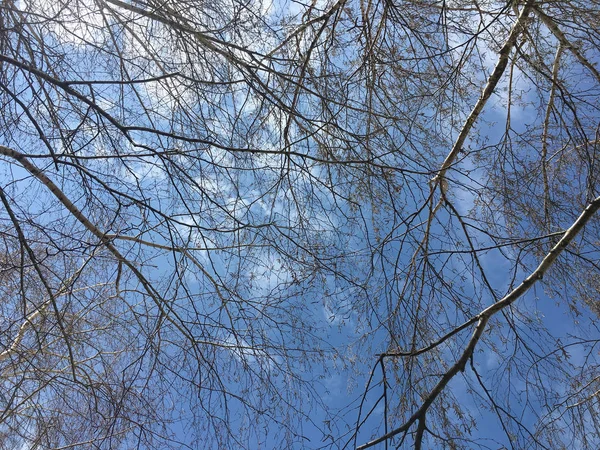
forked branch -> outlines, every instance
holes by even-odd
[[[416,421],[423,421],[430,406],[453,378],[460,372],[464,371],[467,362],[472,355],[484,331],[489,320],[493,315],[506,308],[524,295],[537,281],[542,279],[547,270],[551,267],[558,257],[581,231],[589,221],[600,208],[600,195],[590,203],[566,232],[557,244],[553,247],[536,268],[521,284],[502,299],[485,309],[479,314],[466,322],[468,324],[478,321],[470,339],[461,356],[443,376],[425,399],[419,409],[401,426],[378,438],[358,447],[357,450],[364,450],[404,432],[408,431]],[[463,329],[465,325],[461,325],[458,329]]]

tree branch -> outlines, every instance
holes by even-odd
[[[442,377],[426,398],[420,408],[401,426],[384,435],[361,446],[357,447],[357,450],[364,450],[408,430],[418,420],[422,420],[430,406],[454,376],[465,369],[466,363],[471,356],[484,331],[489,320],[492,316],[510,305],[525,294],[537,281],[542,279],[547,270],[551,267],[557,258],[581,231],[589,221],[600,208],[600,195],[590,203],[566,232],[560,241],[554,246],[537,267],[521,284],[502,299],[485,309],[479,314],[459,327],[461,329],[477,320],[477,325],[468,343],[461,356],[454,364]]]

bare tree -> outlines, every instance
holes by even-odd
[[[598,443],[598,331],[595,324],[599,285],[598,169],[599,11],[597,3],[373,1],[249,2],[225,1],[30,0],[0,5],[0,151],[3,175],[0,187],[2,324],[0,328],[0,446],[6,448],[258,448],[395,446],[399,448],[596,448]],[[325,400],[326,378],[351,373],[360,389],[349,410],[339,411]]]

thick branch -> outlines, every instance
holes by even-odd
[[[585,66],[594,76],[600,84],[600,73],[592,63],[588,59],[584,57],[579,48],[568,40],[566,36],[555,23],[552,18],[545,14],[537,5],[534,9],[536,14],[554,35],[557,39],[564,47],[572,52],[583,66]]]
[[[426,398],[420,408],[401,426],[384,435],[357,448],[357,450],[364,450],[408,430],[417,420],[423,419],[429,407],[450,381],[459,372],[464,371],[465,366],[472,354],[484,331],[489,320],[492,316],[510,305],[525,294],[537,281],[542,279],[546,271],[550,268],[557,258],[581,231],[589,221],[600,208],[600,197],[596,197],[585,209],[573,224],[565,233],[561,240],[554,246],[537,267],[521,284],[502,299],[484,310],[480,314],[465,323],[469,324],[478,321],[472,336],[469,341],[461,356],[454,364],[442,377]],[[461,324],[460,329],[465,327]]]
[[[0,145],[0,154],[12,158],[17,161],[32,175],[52,192],[52,193],[75,218],[89,231],[100,240],[105,247],[113,254],[118,261],[123,263],[130,269],[152,299],[162,315],[193,342],[193,338],[190,334],[183,326],[177,314],[162,298],[159,293],[133,263],[123,256],[103,231],[102,231],[87,218],[70,200],[53,181],[48,178],[45,173],[30,162],[24,154],[10,148]],[[174,319],[179,319],[179,323]]]
[[[544,218],[546,226],[549,230],[550,226],[550,191],[547,168],[548,164],[547,152],[548,148],[549,130],[551,114],[554,107],[554,101],[556,92],[556,88],[558,84],[558,74],[560,66],[560,59],[563,49],[563,44],[559,43],[553,65],[552,74],[552,84],[545,115],[542,139],[542,153],[541,157],[542,161],[542,174],[544,186]]]
[[[457,158],[459,153],[462,149],[465,141],[488,100],[496,88],[507,66],[510,54],[515,44],[518,37],[522,31],[527,18],[532,8],[533,1],[529,0],[516,21],[506,41],[500,50],[498,60],[492,73],[489,77],[486,85],[482,92],[480,97],[466,120],[450,152],[444,161],[437,174],[431,181],[432,190],[439,184],[443,196],[445,192],[445,183],[443,182],[447,171]]]

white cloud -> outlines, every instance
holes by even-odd
[[[262,369],[270,370],[274,369],[277,361],[277,358],[271,356],[266,351],[253,346],[243,339],[238,336],[231,334],[226,340],[226,346],[228,349],[236,359],[244,364],[258,366]]]

